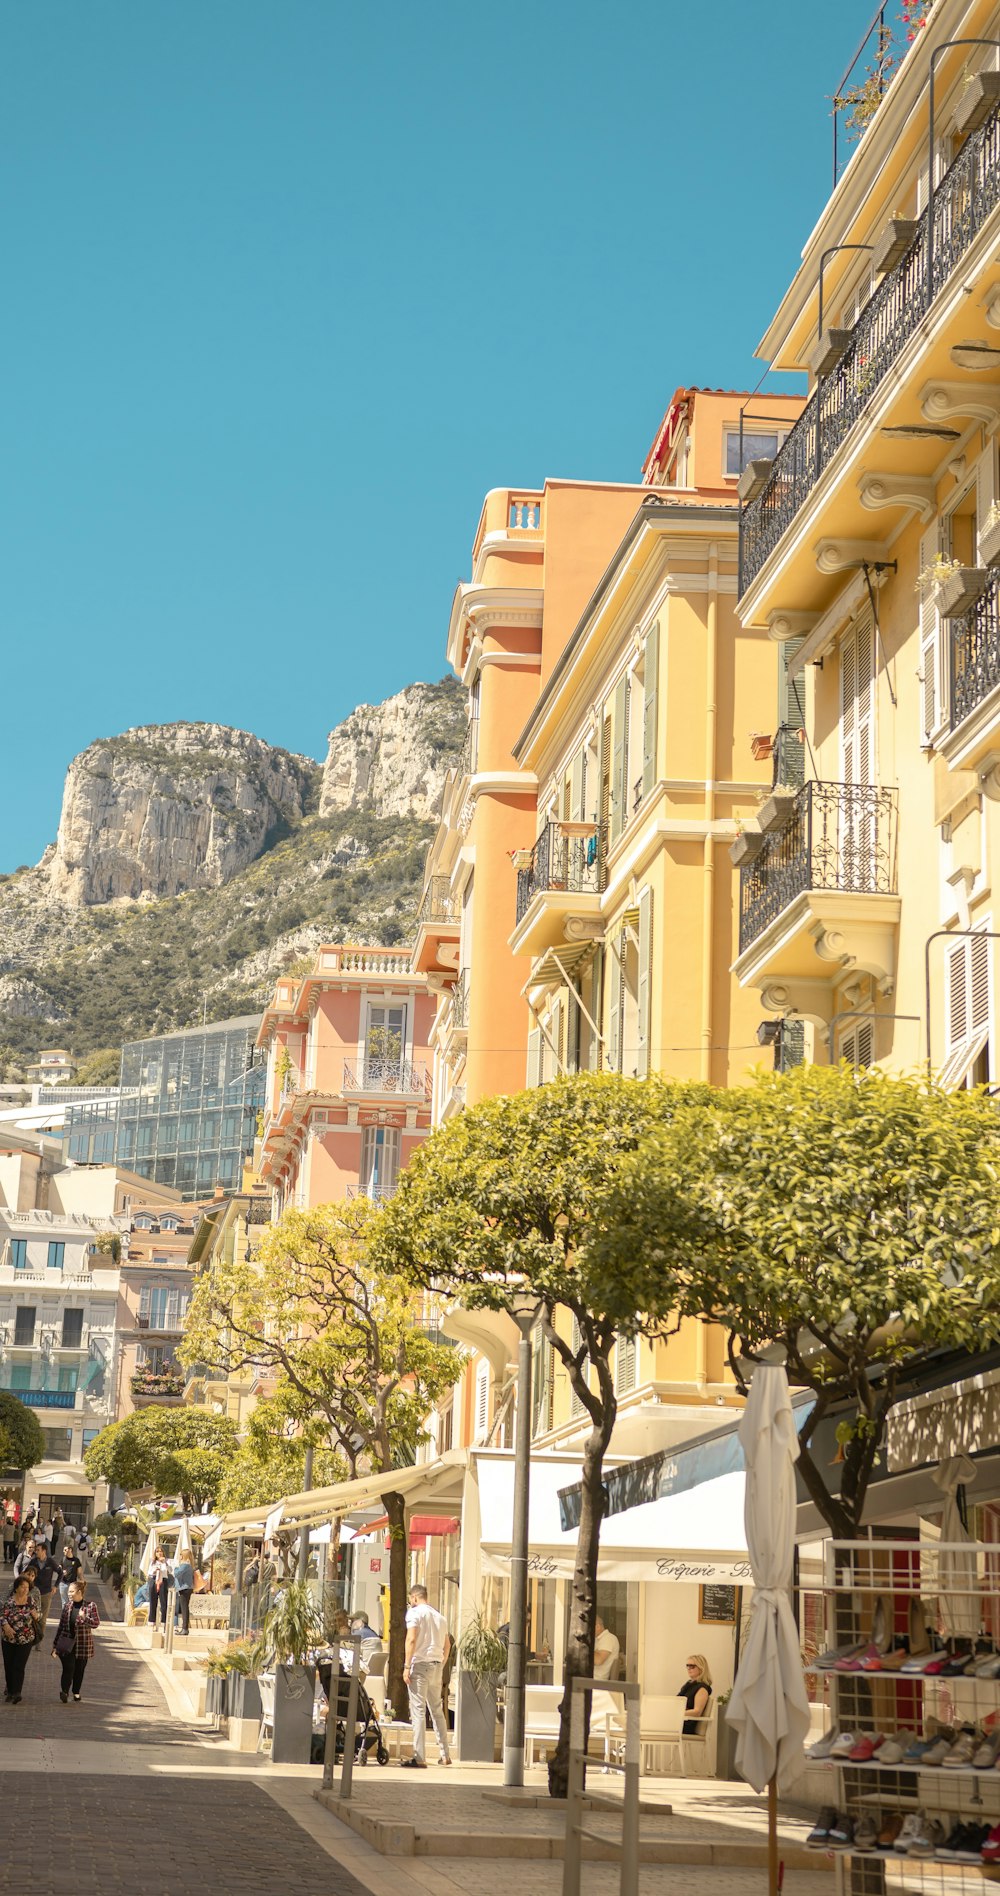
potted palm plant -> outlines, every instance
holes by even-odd
[[[322,1639],[322,1623],[306,1583],[295,1581],[284,1587],[266,1613],[260,1631],[259,1645],[261,1661],[274,1667],[274,1712],[272,1761],[278,1763],[310,1763],[316,1669],[306,1663],[308,1653]]]
[[[205,1710],[207,1715],[217,1718],[226,1716],[228,1702],[227,1685],[229,1670],[226,1661],[226,1648],[221,1648],[210,1652],[206,1658],[204,1668],[206,1676],[206,1689]]]
[[[458,1643],[458,1688],[456,1722],[456,1741],[459,1762],[493,1762],[495,1757],[497,1718],[497,1688],[507,1668],[507,1648],[480,1612],[469,1621]]]

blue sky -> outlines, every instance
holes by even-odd
[[[4,618],[3,870],[36,858],[55,832],[64,767],[89,741],[147,721],[218,719],[319,758],[328,728],[355,705],[441,673],[448,611],[487,488],[559,476],[635,479],[672,388],[686,382],[752,386],[761,370],[751,355],[829,188],[829,96],[867,21],[871,0],[827,8],[722,0],[710,11],[673,0],[539,0],[530,8],[296,0],[48,0],[5,9],[0,96],[3,405],[0,426],[0,584]]]

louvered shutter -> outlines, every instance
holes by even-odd
[[[579,1072],[581,1065],[581,1040],[583,1028],[583,1020],[577,987],[571,983],[567,991],[566,1002],[566,1024],[564,1064],[566,1072]]]
[[[796,788],[805,782],[805,681],[801,672],[791,677],[789,668],[804,642],[801,638],[784,642],[780,647],[779,694],[778,704],[779,748],[776,760],[777,780]]]
[[[574,760],[571,769],[570,779],[569,816],[571,820],[578,821],[583,819],[585,807],[586,781],[586,753],[582,749]]]
[[[850,628],[841,641],[840,660],[841,741],[842,779],[846,784],[857,781],[855,774],[856,762],[856,668],[857,654],[854,628]]]
[[[611,989],[608,1039],[608,1066],[611,1071],[622,1072],[622,1029],[624,1005],[624,974],[620,951],[621,937],[620,933],[611,955],[610,983]]]
[[[629,681],[627,675],[620,679],[615,690],[613,705],[612,734],[613,746],[611,780],[610,840],[613,845],[623,831],[626,820],[628,737],[628,699]]]
[[[841,1058],[847,1061],[856,1069],[865,1069],[871,1066],[873,1060],[874,1044],[874,1021],[866,1020],[857,1023],[844,1034]]]
[[[929,583],[922,588],[920,599],[920,661],[922,742],[929,743],[941,720],[941,696],[939,672],[939,617],[937,609],[935,588]],[[939,531],[936,526],[923,535],[920,542],[919,561],[922,574],[932,565],[940,546]]]
[[[855,766],[857,774],[854,780],[858,785],[871,785],[874,780],[874,628],[872,618],[866,615],[858,621],[855,630],[856,658],[856,713],[855,720],[856,742]]]
[[[653,897],[652,890],[647,887],[640,892],[638,920],[639,950],[637,996],[637,1053],[636,1072],[638,1077],[647,1077],[650,1067]]]
[[[970,1034],[976,1034],[990,1026],[990,943],[985,933],[977,933],[968,941]]]
[[[660,628],[658,622],[651,627],[646,639],[643,694],[643,737],[642,794],[644,798],[651,793],[657,778],[658,679]]]
[[[589,1011],[593,1021],[600,1024],[602,1019],[602,997],[604,958],[604,950],[599,946],[595,953],[591,969],[590,1002]],[[595,1071],[599,1070],[602,1064],[602,1047],[600,1037],[588,1023],[588,1069]]]
[[[637,1352],[635,1337],[626,1337],[619,1334],[616,1347],[615,1380],[616,1395],[625,1393],[635,1388]]]
[[[553,1065],[552,1078],[558,1077],[563,1068],[563,1046],[562,1042],[563,1026],[563,1005],[560,997],[554,1002],[550,1012],[549,1029],[552,1045],[548,1051]]]
[[[481,1363],[477,1371],[476,1394],[476,1434],[479,1439],[483,1439],[487,1433],[489,1416],[489,1369],[487,1363]]]
[[[530,1088],[539,1085],[541,1080],[541,1058],[542,1038],[540,1029],[536,1028],[530,1031],[528,1037],[527,1084]]]
[[[968,981],[967,976],[967,942],[963,940],[948,952],[948,1050],[956,1048],[966,1039],[969,1031]]]
[[[573,1320],[572,1341],[572,1347],[574,1355],[579,1351],[582,1340],[582,1333],[579,1318],[574,1316]],[[585,1412],[585,1405],[573,1388],[571,1394],[571,1414],[575,1418]],[[585,1358],[582,1367],[585,1373],[587,1359]]]
[[[179,1291],[175,1288],[171,1288],[168,1293],[166,1309],[166,1327],[172,1329],[177,1328],[179,1323]]]
[[[991,440],[978,460],[976,472],[976,510],[977,548],[979,548],[989,514],[997,499],[997,450],[995,441]],[[983,564],[982,554],[978,553],[979,563]]]
[[[148,1285],[142,1287],[140,1295],[139,1312],[140,1320],[148,1321],[150,1310],[150,1288]]]

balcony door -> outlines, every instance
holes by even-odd
[[[843,636],[840,655],[841,716],[841,782],[843,787],[836,818],[823,797],[813,812],[813,850],[837,848],[837,873],[824,886],[863,892],[876,888],[876,806],[873,790],[875,776],[875,637],[872,616],[866,611]]]
[[[403,1061],[406,1037],[406,1007],[401,1005],[370,1005],[368,1015],[368,1027],[365,1051],[365,1084],[391,1083],[395,1075],[397,1083]]]

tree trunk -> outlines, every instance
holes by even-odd
[[[389,1555],[389,1624],[388,1628],[387,1697],[391,1702],[395,1717],[405,1719],[409,1710],[408,1692],[403,1677],[405,1657],[405,1625],[407,1586],[407,1549],[404,1496],[391,1491],[380,1496],[389,1521],[390,1544]]]
[[[595,1633],[597,1572],[601,1523],[604,1515],[603,1460],[614,1425],[616,1406],[612,1401],[600,1424],[595,1424],[585,1443],[583,1452],[581,1513],[573,1579],[570,1623],[563,1677],[564,1692],[560,1707],[560,1726],[557,1747],[548,1767],[548,1793],[555,1798],[566,1798],[568,1787],[572,1678],[592,1676]],[[589,1732],[590,1704],[588,1695],[584,1723],[584,1746]]]

